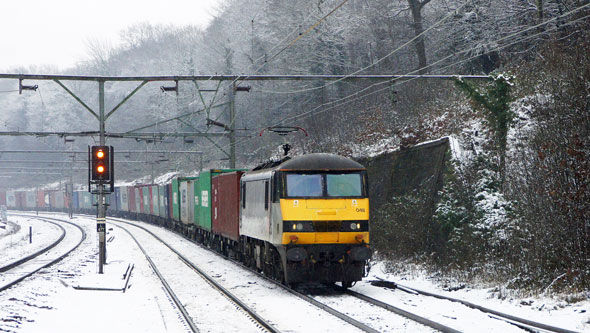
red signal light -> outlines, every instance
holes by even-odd
[[[98,187],[93,187],[93,185],[110,185],[110,189],[102,187],[107,192],[114,192],[114,151],[112,146],[107,146],[104,145],[100,146],[89,146],[88,157],[88,161],[89,191],[93,193],[97,193]]]
[[[111,148],[107,146],[91,146],[92,154],[88,157],[91,157],[91,171],[90,176],[91,181],[109,182],[112,178],[112,170],[109,169],[112,167],[111,152]]]

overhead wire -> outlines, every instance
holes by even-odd
[[[344,5],[349,0],[345,0],[342,2],[328,13],[319,20],[296,38],[291,42],[280,50],[264,63],[272,61],[274,59],[287,49],[293,45],[300,39],[302,38],[318,26],[329,16]]]
[[[505,45],[499,46],[486,52],[487,53],[498,51],[505,48],[515,44],[544,34],[550,31],[556,30],[562,27],[571,25],[577,22],[585,19],[590,18],[590,15],[588,15],[570,22],[559,27],[554,27],[550,29],[528,36],[522,38]],[[478,54],[458,61],[447,65],[437,70],[443,70],[450,67],[463,63],[481,56]],[[305,113],[286,119],[289,120],[295,118],[299,120],[303,119],[308,118],[313,111],[317,110],[317,107],[315,109]],[[389,86],[372,92],[365,95],[360,96],[354,99],[360,99],[391,88],[391,86]],[[394,83],[395,86],[397,86],[419,79],[417,78],[412,78],[407,80]],[[349,103],[351,101],[345,101],[345,102],[321,111],[315,114],[321,113],[342,105]],[[383,84],[385,83],[381,82],[373,85],[372,86]],[[298,118],[302,116],[307,116],[303,118]],[[391,80],[386,82],[388,83],[392,82]],[[342,101],[341,99],[335,102]],[[325,103],[324,106],[329,103]],[[350,95],[346,97],[350,97]]]
[[[570,11],[543,23],[530,27],[519,32],[510,34],[492,42],[494,44],[516,36],[520,34],[537,28],[545,24],[548,24],[555,20],[572,14],[586,7],[590,6],[590,2],[589,4]],[[476,49],[478,47],[476,46],[449,55],[422,68],[411,71],[403,75],[409,75],[414,74],[422,70],[430,68],[450,58],[458,55],[465,54]],[[359,91],[339,99],[338,100],[325,103],[319,106],[320,107],[346,99],[359,94],[375,86],[386,84],[388,84],[398,79],[389,80],[380,82],[371,85]],[[535,34],[535,36],[543,34],[549,31],[554,30],[559,27],[554,27],[554,29],[548,30]],[[292,117],[281,120],[281,122],[297,117],[297,115]],[[479,54],[467,59],[472,59],[480,56]],[[465,61],[459,61],[451,65],[456,65]],[[510,45],[522,41],[521,39],[508,45]],[[414,79],[403,81],[404,82],[413,81]],[[499,50],[503,48],[503,46],[496,49]],[[577,19],[575,22],[579,21],[581,19]],[[318,108],[314,108],[312,111],[316,110]],[[487,52],[488,53],[494,50],[492,50]],[[450,65],[444,68],[448,68]]]
[[[389,86],[373,91],[364,95],[358,96],[351,100],[343,101],[357,95],[375,86],[391,83],[397,79],[385,81],[376,83],[369,86],[360,91],[349,95],[334,101],[328,102],[318,106],[308,111],[289,117],[283,119],[275,124],[277,125],[283,123],[286,121],[296,119],[301,120],[333,109],[359,99],[367,97],[392,88]],[[565,24],[551,28],[535,34],[523,37],[507,44],[499,46],[486,52],[488,53],[500,50],[515,44],[564,27],[572,25],[580,21],[590,18],[590,15],[588,15],[569,22]],[[438,69],[439,71],[468,61],[477,58],[481,54],[477,54],[450,64]],[[452,56],[470,51],[472,48],[454,54],[439,60],[423,68],[429,68],[447,59]],[[590,5],[588,4],[568,12],[555,19],[570,15]],[[419,79],[417,78],[412,78],[407,80],[395,82],[394,85],[396,86],[410,82]],[[338,102],[342,102],[315,113],[316,110],[327,105],[338,103]],[[253,138],[249,138],[236,143],[242,144],[253,140]],[[551,20],[535,26],[535,28],[549,23],[554,20]],[[528,28],[521,31],[521,33],[531,30],[532,29]],[[508,38],[508,35],[496,41],[504,40]],[[417,69],[405,75],[407,75],[422,69]],[[513,37],[519,33],[514,33],[510,35]],[[256,130],[261,130],[262,128]]]
[[[395,80],[390,80],[374,84],[360,91],[344,97],[335,101],[328,102],[316,107],[309,111],[283,119],[277,123],[279,124],[292,119],[296,119],[312,113],[316,110],[327,105],[337,103],[357,95],[375,86],[390,83]],[[579,7],[552,19],[549,20],[505,36],[494,42],[499,42],[547,24],[558,19],[569,15],[590,6],[590,3]],[[455,55],[466,53],[475,49],[475,47],[453,54],[437,61],[423,68],[418,69],[411,72],[412,73],[431,67]],[[389,86],[385,88],[356,98],[354,100],[365,97],[390,88]],[[385,56],[378,60],[381,61],[391,55],[398,51],[402,47],[399,47]],[[444,17],[441,21],[437,22],[437,25],[459,9],[466,5],[464,4],[456,9],[450,14]],[[320,112],[321,113],[350,102],[348,100],[347,102],[341,103]],[[250,141],[252,139],[244,139],[235,143],[240,144]],[[323,88],[321,87],[315,87],[313,88],[300,90],[303,91],[308,91]],[[400,84],[412,81],[413,80],[405,80],[396,84]],[[434,27],[431,27],[422,33],[426,33]],[[469,60],[464,60],[454,63],[453,65]],[[508,46],[506,45],[496,48],[501,49]],[[291,91],[290,93],[296,93],[300,91]],[[403,45],[408,45],[410,41]],[[354,73],[362,71],[362,69]],[[473,58],[479,56],[479,55],[472,57]],[[370,67],[368,65],[365,69]],[[348,75],[355,75],[352,73]],[[414,39],[419,37],[418,35]],[[228,145],[223,146],[227,147]]]
[[[544,34],[549,31],[557,30],[559,27],[555,27],[542,32],[541,32],[528,36],[522,38],[508,44],[500,46],[487,52],[495,52],[515,44],[538,36]],[[333,106],[321,111],[314,114],[308,113],[301,114],[294,117],[299,120],[308,118],[313,115],[321,113],[346,104],[352,101],[345,101],[340,104]],[[474,55],[470,57],[453,63],[452,63],[439,69],[441,70],[463,63],[476,58],[481,55]],[[389,86],[358,97],[353,100],[363,98],[392,88]],[[561,27],[568,26],[573,24],[579,21],[584,20],[590,18],[590,15],[588,15],[563,25]],[[397,86],[419,79],[417,78],[412,78],[407,80],[394,83],[395,86]]]
[[[322,23],[326,18],[332,14],[338,9],[342,7],[349,0],[345,0],[342,2],[332,10],[317,21],[303,33],[302,33],[296,38],[286,46],[268,60],[262,65],[256,69],[253,73],[254,74],[258,73],[267,63],[274,59],[281,53],[296,43],[300,39]],[[289,33],[287,37],[282,40],[273,47],[270,51],[274,50],[277,46],[289,37],[293,33]],[[231,120],[229,126],[231,127],[235,124],[235,120],[237,116],[237,112]],[[238,80],[236,77],[230,84],[230,89],[232,89]],[[257,62],[264,58],[266,56],[261,56],[252,63],[251,67]],[[217,145],[222,138],[216,140],[218,142],[213,144]],[[292,31],[294,32],[297,31],[299,27]],[[209,146],[210,149],[213,146]]]
[[[260,89],[263,92],[270,93],[285,94],[289,94],[305,92],[322,89],[329,86],[333,85],[339,82],[344,80],[349,77],[355,75],[368,69],[378,64],[384,60],[390,57],[404,48],[413,42],[422,37],[431,30],[435,28],[444,22],[450,17],[465,6],[470,1],[465,1],[463,4],[448,14],[428,28],[419,34],[415,36],[390,52],[386,55],[380,58],[373,63],[344,76],[344,77],[330,82],[324,85],[320,86],[302,89],[286,91],[275,91]]]
[[[460,6],[428,28],[391,52],[370,65],[349,74],[344,77],[331,82],[322,86],[315,87],[286,92],[284,92],[290,94],[322,89],[326,87],[342,81],[351,76],[361,72],[376,65],[397,52],[424,35],[445,21],[468,3],[467,1]],[[294,44],[302,37],[316,27],[329,16],[344,5],[349,0],[345,0],[310,27],[303,33],[273,56],[255,71],[254,73],[256,73],[260,70],[269,62],[277,57],[281,53]],[[283,93],[264,89],[259,87],[257,90],[268,93]],[[237,113],[231,121],[230,127],[234,123]],[[238,80],[236,79],[232,82],[232,86]]]
[[[467,2],[466,2],[430,27],[401,46],[395,49],[387,55],[378,60],[373,64],[347,75],[347,77],[353,75],[369,68],[377,64],[382,61],[386,58],[397,52],[418,38],[419,38],[443,22],[449,17],[461,8],[463,8]],[[342,7],[348,0],[345,0],[324,16],[302,34],[299,36],[273,56],[261,66],[253,72],[256,73],[262,69],[269,61],[275,59],[279,54],[283,52],[288,48],[295,44],[300,38],[311,31],[332,14],[338,9]],[[317,90],[327,86],[343,80],[344,78],[323,86],[300,90],[303,91]],[[234,115],[234,119],[230,120],[230,126],[235,123],[236,115]],[[260,88],[256,89],[265,92],[270,92]],[[231,84],[231,88],[237,80],[236,78]],[[218,144],[221,138],[217,140]],[[260,57],[257,61],[261,59]]]
[[[304,92],[321,89],[327,87],[343,80],[350,76],[357,74],[379,63],[397,52],[418,38],[423,36],[427,32],[439,25],[456,12],[464,7],[470,1],[466,1],[465,3],[424,31],[392,51],[385,56],[379,59],[374,63],[358,70],[340,79],[332,81],[322,86],[296,90],[284,91],[278,91],[266,90],[262,88],[256,89],[266,93],[283,94],[292,94]],[[507,35],[493,42],[496,43],[502,41],[505,39],[510,38],[514,36],[537,28],[574,13],[590,6],[590,2],[589,4],[583,5],[551,19],[529,27],[525,29]],[[415,73],[433,66],[435,64],[431,64],[427,66],[416,70],[410,73]],[[465,51],[465,53],[477,49],[477,46]]]

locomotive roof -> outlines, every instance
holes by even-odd
[[[324,153],[315,153],[313,154],[309,154],[293,158],[281,164],[277,169],[284,170],[328,170],[326,169],[335,170],[365,170],[364,166],[357,162],[348,158],[339,155]]]

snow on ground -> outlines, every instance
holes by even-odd
[[[16,286],[0,293],[0,331],[13,332],[189,332],[183,321],[177,317],[177,312],[155,276],[130,238],[118,237],[108,244],[108,264],[103,275],[97,274],[97,258],[96,223],[88,219],[76,218],[72,221],[83,226],[87,234],[87,238],[77,250],[58,264],[43,270],[39,273]],[[75,290],[72,286],[98,286],[108,288],[122,288],[125,282],[122,278],[130,261],[136,264],[127,292]],[[55,215],[63,218],[66,215]]]
[[[178,312],[132,239],[123,233],[117,233],[110,230],[107,237],[115,236],[113,240],[107,243],[107,263],[104,267],[104,274],[97,274],[95,237],[88,237],[92,251],[88,254],[93,258],[84,258],[77,255],[69,260],[72,265],[80,264],[82,259],[85,264],[75,276],[61,284],[54,284],[56,294],[51,306],[56,310],[42,312],[24,332],[186,332],[190,332],[185,322],[178,317]],[[126,281],[123,277],[130,263],[135,264],[126,292],[112,291],[77,290],[72,287],[101,288],[124,288]],[[76,220],[88,226],[87,231],[93,236],[97,233],[90,231],[96,229],[95,222],[89,219],[80,218]]]
[[[187,257],[190,261],[203,270],[244,302],[279,330],[285,332],[354,332],[359,331],[351,326],[285,291],[274,284],[259,277],[217,254],[199,247],[182,237],[162,228],[146,224],[142,224],[174,247],[178,251]],[[375,319],[375,323],[369,323],[380,331],[398,331],[413,332],[429,329],[425,327],[401,317],[393,318],[385,325],[379,319],[383,317],[378,308],[373,314]],[[212,299],[206,299],[213,304],[208,316],[215,316],[221,303],[212,303]],[[226,332],[233,332],[229,323],[218,327]],[[350,307],[346,310],[358,310]],[[223,322],[223,318],[219,318],[219,322]]]
[[[62,232],[58,227],[50,223],[33,218],[13,216],[10,216],[5,229],[0,228],[0,261],[1,266],[11,263],[27,255],[40,250],[59,238]],[[32,238],[30,243],[30,231],[32,231]]]
[[[516,296],[510,296],[511,292],[500,287],[467,286],[454,291],[449,291],[448,285],[442,285],[433,278],[428,273],[417,268],[402,274],[395,274],[387,273],[383,262],[376,262],[372,268],[368,277],[356,285],[353,290],[369,294],[375,292],[375,288],[382,290],[382,294],[389,293],[388,289],[375,287],[370,284],[371,281],[380,280],[392,281],[408,287],[426,291],[468,301],[497,311],[570,330],[584,332],[590,332],[590,295],[586,294],[585,300],[574,303],[568,303],[563,295],[549,295],[523,298]],[[462,327],[466,331],[485,331],[485,327]],[[392,295],[405,293],[401,291],[394,291]],[[423,305],[429,307],[428,302]]]
[[[188,332],[188,328],[141,253],[129,236],[117,227],[109,226],[107,238],[114,238],[107,243],[108,255],[104,274],[97,274],[97,243],[95,220],[79,217],[72,220],[83,226],[88,235],[87,240],[71,255],[56,265],[44,270],[39,274],[8,290],[0,292],[0,331],[19,332]],[[442,313],[445,324],[466,331],[489,331],[483,315],[477,311],[463,309],[446,301],[425,298],[417,299],[399,290],[390,290],[372,286],[369,281],[380,279],[397,282],[404,285],[462,299],[506,313],[577,331],[590,331],[590,300],[570,304],[552,296],[520,299],[516,297],[497,297],[508,294],[501,289],[468,287],[455,291],[447,291],[420,270],[414,270],[412,274],[399,275],[385,273],[384,264],[377,261],[367,278],[352,289],[414,311]],[[304,318],[314,322],[319,332],[336,328],[329,315],[320,313],[317,318],[285,293],[241,271],[228,261],[201,249],[177,236],[159,228],[149,227],[171,241],[184,253],[189,252],[191,259],[243,298],[250,298],[265,315],[270,315],[279,326],[291,327],[290,331],[303,331],[305,326],[292,326],[293,318]],[[73,286],[112,288],[124,288],[123,275],[130,263],[135,265],[127,292],[75,290]],[[26,242],[11,242],[10,229],[0,229],[0,245],[20,253],[28,252]],[[206,316],[211,316],[215,308],[228,306],[224,302],[212,299],[199,298],[182,303],[194,301],[206,304],[200,311]],[[387,326],[408,331],[431,331],[426,327],[401,322]],[[34,239],[48,241],[55,237],[54,230],[45,224]],[[228,331],[222,317],[217,317],[220,323],[218,329],[209,327],[206,331]],[[470,316],[466,324],[458,322],[465,315]],[[257,296],[261,289],[267,289],[266,294]],[[514,330],[515,326],[507,325],[505,331]],[[18,218],[23,224],[31,218]],[[448,315],[449,308],[455,313]]]

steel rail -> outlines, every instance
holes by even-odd
[[[137,245],[144,255],[146,259],[150,265],[155,274],[157,275],[169,296],[170,296],[175,304],[178,308],[192,332],[199,332],[198,328],[190,316],[188,312],[180,300],[176,295],[170,286],[157,268],[155,264],[136,238],[130,231],[123,227],[115,224],[115,225],[123,230],[135,241]]]
[[[397,314],[432,328],[439,330],[443,332],[452,333],[460,333],[461,331],[455,329],[424,317],[383,302],[378,300],[354,291],[340,287],[334,286],[338,289],[352,296]]]
[[[230,260],[236,264],[253,273],[259,277],[277,285],[292,294],[322,309],[362,330],[369,332],[377,332],[377,331],[334,309],[312,298],[278,282],[275,280],[263,275],[240,262],[228,257],[223,257]],[[444,332],[455,333],[462,332],[453,328],[394,306],[350,290],[346,289],[346,292],[353,296],[397,314],[424,325]],[[524,322],[518,323],[515,316],[512,321],[505,320],[509,323],[529,331],[530,327],[539,328],[541,327],[531,325]],[[220,255],[219,253],[177,232],[181,236],[204,249],[216,254]],[[414,294],[419,294],[419,292],[407,287],[405,291]],[[575,331],[561,330],[557,330],[554,332],[565,333],[576,333]],[[526,319],[519,318],[520,320],[527,321]],[[337,288],[344,289],[340,287],[336,286]]]
[[[474,309],[500,317],[501,320],[507,319],[513,324],[519,326],[518,323],[520,323],[534,328],[552,332],[567,333],[578,333],[575,331],[569,330],[546,324],[541,323],[518,317],[488,308],[482,306],[471,302],[425,291],[402,285],[397,284],[401,290],[408,292],[407,290],[423,295],[459,303]]]
[[[233,302],[247,313],[257,322],[263,327],[269,331],[275,333],[280,333],[280,331],[274,327],[260,316],[257,313],[229,291],[218,283],[207,274],[195,265],[191,263],[189,259],[188,259],[175,249],[159,237],[149,230],[144,227],[120,219],[110,218],[111,221],[115,221],[133,226],[142,230],[149,234],[157,240],[167,247],[179,257],[179,259],[196,272],[215,288],[221,292],[224,295],[230,298]],[[129,233],[124,227],[117,226],[125,230]]]
[[[163,240],[152,232],[144,227],[118,219],[117,219],[120,223],[124,223],[132,225],[143,230],[151,235],[171,250],[188,266],[200,275],[223,294],[228,297],[238,306],[248,313],[252,318],[269,331],[279,333],[280,331],[274,327],[260,316],[256,312],[225,288],[218,283],[207,274],[195,265],[190,262],[190,260],[185,257]]]
[[[414,321],[424,325],[443,332],[456,333],[461,331],[410,312],[362,294],[355,292],[351,290],[335,286],[338,289],[344,290],[350,295]],[[377,331],[334,309],[312,298],[278,282],[246,266],[242,263],[231,258],[223,257],[228,259],[269,282],[273,283],[294,295],[301,298],[306,301],[363,330],[369,332],[377,332]],[[524,319],[512,316],[513,318],[497,318],[502,320],[507,319],[507,322],[526,330],[532,328],[542,329],[562,333],[576,333],[576,332],[562,329],[552,330],[545,327],[541,327],[533,325],[534,322]],[[219,253],[196,242],[181,234],[186,239],[206,250],[219,255]],[[420,292],[412,288],[400,286],[402,290],[414,294],[419,294]],[[134,224],[115,218],[111,219],[134,225]],[[487,312],[501,317],[501,313],[497,312]],[[136,226],[142,228],[144,227]]]
[[[31,254],[15,261],[4,266],[0,267],[0,272],[4,272],[12,269],[23,264],[32,259],[48,251],[54,247],[62,241],[65,237],[66,232],[64,228],[60,225],[52,221],[44,220],[46,222],[54,225],[61,229],[61,234],[58,239],[38,251]],[[11,215],[16,215],[14,214],[8,214]]]
[[[366,332],[377,333],[378,331],[367,325],[333,308],[297,291],[274,280],[246,266],[240,262],[228,257],[223,257],[224,259],[228,259],[245,269],[253,273],[257,276],[265,280],[270,282],[303,300],[313,305],[354,326]],[[180,233],[181,236],[202,248],[218,255],[220,255],[219,253],[198,243],[193,240],[188,238]],[[123,221],[123,220],[115,218],[110,219],[134,225],[133,223]],[[143,228],[143,227],[135,225],[138,227]]]
[[[17,284],[36,273],[42,269],[46,268],[60,261],[66,257],[72,252],[79,247],[86,238],[86,232],[79,226],[75,224],[68,221],[55,218],[45,217],[37,217],[36,215],[16,214],[12,214],[10,215],[20,216],[35,217],[44,220],[51,220],[66,223],[71,225],[79,229],[82,235],[82,236],[78,243],[64,254],[52,260],[38,268],[11,282],[6,285],[0,287],[0,291],[5,290]]]

